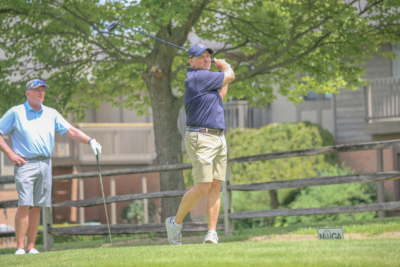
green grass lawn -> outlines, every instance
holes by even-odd
[[[249,229],[239,230],[235,232],[235,236],[249,237],[265,235],[290,234],[296,234],[300,235],[309,234],[317,234],[317,228],[330,227],[342,227],[345,234],[350,233],[358,233],[365,234],[368,236],[375,236],[383,233],[400,231],[400,217],[388,217],[390,218],[375,219],[359,221],[335,222],[318,223],[309,225],[299,225],[284,227],[268,227]]]
[[[170,263],[174,266],[200,266],[213,264],[241,266],[254,265],[287,266],[400,266],[400,239],[375,239],[320,241],[313,240],[303,241],[241,242],[256,236],[289,234],[294,235],[301,235],[312,234],[317,236],[317,227],[343,227],[344,233],[359,233],[369,237],[392,232],[400,231],[400,218],[393,217],[391,218],[346,222],[323,223],[310,225],[301,225],[286,227],[267,227],[251,229],[236,230],[233,236],[225,237],[223,231],[219,231],[219,238],[220,244],[217,246],[201,245],[205,233],[191,234],[183,233],[184,246],[160,246],[167,243],[165,234],[117,235],[113,236],[114,247],[110,247],[108,236],[78,236],[71,239],[71,236],[57,237],[53,251],[34,255],[23,255],[18,257],[13,254],[16,248],[6,249],[0,249],[0,266],[61,266],[65,265],[78,266],[116,266],[121,265],[138,266],[151,265],[156,266],[166,265]],[[35,247],[40,251],[43,251],[43,246],[39,244]]]
[[[302,241],[280,242],[242,242],[222,243],[218,245],[209,244],[205,245],[200,244],[177,246],[152,246],[130,247],[117,247],[80,249],[48,252],[35,255],[1,255],[0,266],[97,266],[221,266],[289,266],[293,267],[302,266],[400,266],[400,239],[364,239],[359,240]]]

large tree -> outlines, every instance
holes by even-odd
[[[177,126],[178,111],[183,104],[185,69],[188,65],[186,53],[168,45],[122,28],[111,34],[105,30],[109,22],[117,19],[121,23],[141,30],[177,45],[189,48],[188,36],[191,31],[204,40],[213,40],[225,46],[216,53],[216,57],[227,57],[237,73],[235,83],[230,86],[229,95],[249,100],[264,105],[275,98],[272,85],[278,84],[279,92],[297,103],[308,88],[318,92],[335,92],[338,88],[357,89],[362,83],[360,76],[364,75],[363,62],[374,52],[379,52],[380,43],[399,41],[399,0],[394,0],[274,0],[167,1],[163,0],[112,1],[86,0],[2,0],[0,4],[0,48],[5,54],[0,63],[0,115],[11,106],[24,101],[24,85],[30,78],[39,76],[46,79],[53,87],[48,92],[47,104],[56,108],[65,114],[72,113],[79,119],[83,118],[85,109],[91,107],[98,108],[101,101],[107,101],[119,106],[118,95],[123,94],[126,98],[125,107],[134,108],[142,112],[152,105],[158,164],[172,164],[181,162],[181,139]],[[161,173],[161,190],[184,189],[181,171]],[[162,201],[162,217],[175,214],[180,198]],[[385,56],[394,57],[389,52]]]

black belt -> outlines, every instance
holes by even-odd
[[[187,126],[187,131],[192,132],[198,132],[211,134],[219,136],[222,136],[224,134],[224,130],[212,129],[211,128],[195,127]]]
[[[38,157],[30,158],[22,157],[25,161],[34,160],[42,161],[45,160],[50,159],[50,157],[40,156]]]

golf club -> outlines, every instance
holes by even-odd
[[[129,27],[119,23],[118,21],[113,21],[107,26],[107,30],[110,32],[115,29],[118,25],[122,26],[126,28],[134,31],[145,35],[152,38],[163,42],[173,46],[177,48],[185,51],[188,52],[188,50],[186,49],[171,43],[153,36],[150,35],[143,32]],[[214,63],[214,61],[215,60],[211,59],[211,62]]]
[[[111,245],[112,247],[112,240],[110,228],[108,217],[106,205],[104,193],[102,181],[101,170],[100,171],[99,157],[100,156],[96,155],[98,169],[100,182],[101,186],[101,188],[103,200],[105,211],[107,223],[108,229]]]

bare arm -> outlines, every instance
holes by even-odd
[[[9,158],[13,163],[16,167],[17,165],[19,166],[25,164],[26,164],[25,160],[20,156],[14,153],[4,140],[1,134],[0,135],[0,150],[9,157]]]
[[[222,101],[223,101],[226,96],[228,91],[228,87],[229,85],[227,84],[225,85],[223,85],[218,91],[221,97]]]
[[[74,140],[81,143],[89,144],[90,137],[89,137],[81,131],[80,130],[75,128],[76,127],[71,126],[66,133],[66,134]]]

